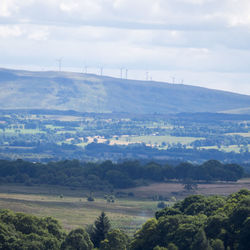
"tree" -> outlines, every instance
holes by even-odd
[[[179,209],[170,207],[165,207],[165,208],[158,211],[156,211],[155,215],[156,219],[158,219],[163,216],[167,216],[181,214],[181,211]]]
[[[142,227],[141,229],[137,231],[133,240],[131,243],[131,246],[130,246],[132,250],[142,250],[140,249],[147,250],[151,250],[156,246],[160,244],[160,236],[157,230],[157,224],[158,224],[156,219],[149,219]]]
[[[157,208],[165,208],[166,206],[166,204],[162,201],[157,204]]]
[[[44,218],[40,218],[33,216],[21,213],[14,213],[9,210],[0,210],[0,249],[47,249],[56,250],[60,249],[61,244],[65,237],[65,234],[62,229],[58,222],[54,219],[49,217]]]
[[[115,188],[127,188],[135,185],[133,181],[126,173],[122,173],[121,171],[115,170],[109,170],[108,172],[107,170],[106,177],[107,181],[112,184]]]
[[[223,241],[219,239],[215,239],[212,243],[211,245],[213,250],[224,250],[225,249],[224,246]]]
[[[225,229],[227,224],[228,218],[225,214],[221,213],[222,214],[214,215],[209,217],[206,223],[205,228],[206,235],[210,238],[222,238],[224,237]]]
[[[184,179],[182,184],[185,190],[189,191],[197,189],[197,182],[196,184],[193,180],[189,179]]]
[[[64,250],[76,250],[74,249],[81,250],[92,250],[93,248],[93,243],[92,243],[88,234],[86,231],[80,228],[78,229],[72,230],[68,235],[65,240],[62,244],[61,249]]]
[[[191,249],[194,250],[211,250],[211,248],[208,241],[205,233],[203,229],[201,229],[201,231],[200,229],[194,237],[194,240],[192,246],[191,244]]]
[[[104,240],[106,238],[111,226],[110,227],[110,223],[109,219],[103,211],[100,216],[95,220],[92,233],[91,234],[91,239],[94,244],[94,246],[99,248],[100,244],[100,242]]]
[[[167,248],[159,246],[157,246],[152,249],[154,250],[169,250]]]
[[[178,247],[173,243],[169,243],[168,246],[168,248],[166,249],[171,250],[178,250]]]
[[[105,240],[101,241],[100,246],[100,250],[117,250],[117,249],[121,250],[125,250],[127,249],[128,241],[128,236],[122,232],[118,229],[116,229],[109,232],[108,231],[107,237]]]
[[[241,230],[240,235],[239,245],[239,249],[242,250],[250,249],[250,240],[249,242],[250,234],[250,217],[248,217],[245,221]]]
[[[93,202],[95,200],[93,196],[88,196],[87,199],[87,201]]]

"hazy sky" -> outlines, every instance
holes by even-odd
[[[128,68],[128,78],[145,79],[147,70],[154,80],[162,80],[170,82],[190,84],[250,94],[250,0],[245,0],[0,0],[0,67],[4,67],[51,70],[57,70],[57,58],[63,57],[62,70],[81,70],[87,64],[88,72],[97,73],[99,68],[103,67],[103,73],[108,75],[119,76],[121,67]]]

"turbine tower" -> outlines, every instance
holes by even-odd
[[[172,77],[172,82],[174,85],[175,81],[175,77]]]
[[[58,67],[60,73],[61,69],[63,57],[56,59],[57,63],[58,61]]]
[[[123,74],[123,68],[120,68],[120,77],[122,80]]]
[[[126,67],[125,72],[125,77],[127,80],[128,76],[128,69]]]

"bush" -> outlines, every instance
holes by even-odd
[[[96,201],[95,200],[93,196],[89,196],[88,198],[87,196],[87,201],[94,202],[92,201]]]
[[[166,203],[162,201],[158,203],[157,206],[157,207],[161,209],[166,207],[168,205],[164,204]]]

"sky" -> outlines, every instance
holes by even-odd
[[[120,77],[122,67],[122,78],[126,75],[130,79],[164,81],[176,84],[181,83],[236,92],[250,95],[250,0],[244,0],[86,0],[0,0],[0,67],[35,70],[58,70],[58,59],[62,58],[61,62],[62,70],[69,71],[85,72],[99,74],[102,68],[103,74],[112,76]]]

